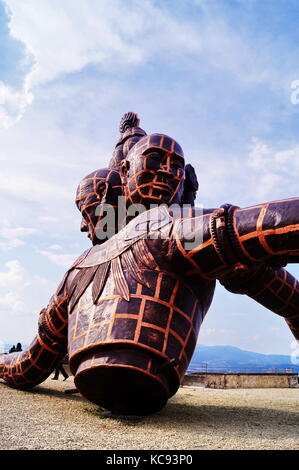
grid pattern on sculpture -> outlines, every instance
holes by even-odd
[[[253,261],[258,261],[262,255],[281,255],[289,252],[291,250],[280,250],[275,247],[275,239],[279,239],[280,235],[284,236],[285,234],[299,231],[299,224],[293,224],[278,226],[274,228],[267,228],[267,219],[271,220],[271,218],[274,208],[281,206],[283,209],[285,205],[292,201],[293,205],[292,211],[295,215],[298,211],[298,198],[293,199],[283,200],[273,203],[274,202],[239,210],[240,214],[245,211],[250,211],[252,216],[256,219],[256,225],[255,230],[248,231],[245,229],[241,230],[237,228],[237,221],[238,215],[235,219],[234,229],[238,239],[240,247],[244,253],[245,257]],[[253,255],[258,254],[258,259]],[[274,241],[274,245],[272,248],[271,245]]]
[[[299,318],[298,310],[299,300],[299,282],[288,273],[285,269],[281,268],[281,269],[275,271],[275,274],[271,280],[267,283],[257,292],[251,296],[258,300],[263,298],[263,294],[267,291],[271,292],[272,298],[275,302],[280,301],[282,306],[275,311],[282,316],[290,319],[295,318]]]
[[[177,249],[182,254],[182,261],[185,265],[185,276],[190,277],[196,275],[208,280],[214,280],[221,271],[228,266],[219,255],[216,249],[214,240],[211,235],[195,247],[187,251],[185,241],[190,242],[184,239],[184,225],[185,223],[189,224],[189,219],[186,219],[176,224],[173,235]],[[205,222],[211,218],[211,214],[206,214],[202,217],[194,218],[195,232],[196,230],[196,223],[198,220],[198,225],[210,225]]]
[[[82,199],[84,200],[90,196],[97,195],[97,190],[99,183],[104,183],[108,182],[113,174],[118,172],[114,169],[100,169],[102,170],[97,170],[92,173],[84,178],[80,183],[77,190],[76,199],[77,205]],[[118,188],[120,186],[116,185],[117,186],[112,186],[112,189]]]
[[[63,358],[66,352],[56,351],[46,344],[38,334],[30,347],[27,351],[19,353],[17,360],[13,360],[11,364],[0,364],[0,370],[6,380],[10,381],[14,384],[19,386],[36,382],[37,376],[45,376],[53,371],[53,366]],[[61,325],[57,328],[50,328],[61,338],[66,340],[68,319],[67,318],[67,296],[65,295],[57,299],[54,295],[46,311],[45,320],[48,325]]]
[[[77,190],[76,199],[76,204],[83,216],[86,220],[92,227],[95,231],[95,224],[93,220],[91,215],[87,209],[98,205],[102,202],[99,197],[98,190],[99,184],[102,183],[106,185],[106,189],[110,185],[110,190],[114,192],[120,196],[122,193],[122,186],[118,170],[114,169],[100,169],[102,170],[97,170],[92,173],[84,178],[80,183]],[[112,207],[117,208],[113,204]]]
[[[289,252],[291,250],[280,250],[275,247],[275,240],[288,233],[299,231],[299,224],[292,224],[272,229],[263,228],[265,219],[271,217],[271,206],[275,203],[271,203],[238,210],[234,222],[234,229],[239,248],[245,258],[253,262],[258,262],[272,255],[278,256]],[[200,244],[189,252],[187,252],[183,245],[179,232],[176,236],[176,246],[181,253],[183,258],[189,262],[193,269],[187,270],[186,276],[199,275],[206,279],[214,279],[227,265],[222,262],[215,249],[212,237]],[[245,211],[250,211],[250,217],[256,220],[255,230],[247,231],[247,227],[243,225],[243,230],[237,229],[238,212],[242,213]],[[290,201],[298,201],[298,199],[292,200],[278,201],[275,205],[278,206]],[[211,269],[211,261],[212,247],[214,252],[213,254],[215,266]],[[253,253],[259,255],[254,258]],[[274,247],[270,247],[270,241]],[[294,213],[298,210],[296,206]],[[204,218],[210,216],[205,214]]]
[[[70,318],[69,349],[71,357],[81,351],[96,345],[111,343],[134,343],[161,356],[174,357],[179,360],[183,358],[186,362],[190,361],[196,342],[198,332],[195,328],[195,322],[198,329],[201,321],[194,321],[195,315],[200,315],[197,297],[190,290],[186,299],[187,313],[180,308],[183,294],[181,283],[163,272],[144,271],[145,278],[152,277],[151,283],[153,287],[149,289],[136,282],[130,284],[130,303],[126,302],[118,295],[114,294],[100,298],[95,307],[90,300],[88,302],[88,296],[91,289],[83,295],[79,304],[73,312]],[[88,324],[82,324],[79,319],[84,303],[84,310],[91,309]],[[106,307],[110,313],[109,317],[103,319],[103,313]],[[160,291],[163,284],[163,292]],[[165,288],[168,284],[168,292]]]
[[[154,185],[158,183],[159,179],[159,174],[147,168],[147,155],[142,155],[143,152],[149,148],[162,150],[163,152],[174,153],[184,159],[183,151],[177,142],[173,139],[167,136],[158,134],[153,134],[143,138],[137,143],[134,146],[129,158],[133,163],[139,160],[135,157],[143,158],[143,169],[139,171],[135,169],[132,175],[128,180],[126,187],[126,194],[132,203],[133,202],[132,198],[136,192],[143,198],[153,198]],[[139,175],[143,173],[143,172],[152,173],[150,182],[143,185],[137,184],[137,179]],[[171,177],[180,183],[184,180],[184,174],[178,168],[177,174]],[[176,189],[171,198],[170,203],[175,198],[181,184],[178,184]],[[146,187],[148,190],[148,194],[141,194],[139,191]],[[131,191],[131,187],[137,188]]]

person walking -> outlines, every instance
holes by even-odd
[[[62,362],[59,364],[55,370],[54,377],[53,375],[52,380],[58,380],[59,378],[59,374],[61,373],[64,377],[64,381],[67,380],[67,379],[69,376],[65,370],[63,366],[63,365],[65,362],[65,357]]]

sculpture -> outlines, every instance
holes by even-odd
[[[78,390],[88,399],[114,412],[128,414],[143,414],[155,412],[165,405],[169,397],[176,393],[193,354],[200,326],[212,301],[216,280],[220,281],[229,291],[246,294],[274,312],[284,317],[295,337],[299,340],[299,282],[282,267],[299,259],[299,198],[267,203],[243,209],[228,204],[216,209],[207,209],[199,216],[192,207],[197,189],[196,177],[190,166],[185,166],[183,151],[175,140],[163,134],[148,135],[139,127],[139,118],[133,113],[126,113],[121,122],[121,136],[110,164],[112,168],[93,172],[80,183],[77,193],[77,204],[83,216],[82,231],[87,231],[94,246],[81,255],[67,272],[47,308],[40,312],[39,333],[27,351],[0,356],[0,377],[17,388],[29,388],[43,381],[53,370],[68,350],[70,365]],[[97,230],[103,228],[103,211],[97,212],[97,207],[105,202],[116,207],[116,196],[124,195],[128,212],[132,204],[142,204],[146,211],[133,218],[133,213],[125,220],[126,224],[114,235],[108,230],[107,240],[97,238]],[[192,204],[188,216],[182,215],[179,206],[187,202]],[[151,203],[159,203],[157,207],[150,209]]]

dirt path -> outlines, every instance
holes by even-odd
[[[67,395],[62,392],[73,385],[72,379],[57,382],[49,379],[31,392],[16,391],[0,381],[0,449],[156,449],[175,449],[299,449],[299,389],[255,389],[217,390],[188,387],[181,388],[164,409],[157,414],[131,421],[108,419],[98,407],[86,401],[79,395]]]

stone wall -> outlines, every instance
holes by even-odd
[[[298,386],[298,374],[275,374],[233,373],[191,373],[193,374],[186,375],[182,385],[200,386],[208,388],[218,388],[222,389],[229,388],[292,388]]]

